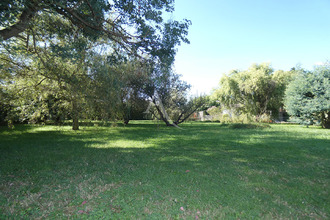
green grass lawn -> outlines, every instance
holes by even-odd
[[[257,129],[250,128],[238,129],[218,123],[187,123],[182,125],[182,129],[170,128],[150,122],[133,121],[127,126],[109,127],[95,126],[83,127],[78,131],[72,131],[69,126],[37,126],[21,125],[10,131],[5,127],[0,127],[0,219],[62,218],[149,219],[311,219],[330,219],[330,131],[317,128],[307,128],[296,125],[273,125],[269,128]]]

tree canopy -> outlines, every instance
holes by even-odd
[[[257,118],[264,114],[276,113],[281,106],[283,106],[283,99],[286,86],[294,73],[293,71],[286,72],[282,71],[278,71],[274,72],[273,68],[268,64],[253,64],[249,69],[244,71],[234,70],[227,75],[225,75],[221,78],[219,88],[214,92],[213,96],[227,109],[235,109],[238,113],[249,114]]]
[[[2,28],[0,31],[0,36],[3,40],[7,40],[16,37],[24,38],[24,32],[28,29],[36,26],[37,18],[42,14],[53,15],[56,17],[60,17],[68,22],[70,26],[75,27],[74,30],[83,33],[85,37],[95,40],[101,35],[105,35],[109,41],[115,43],[129,54],[147,54],[164,59],[174,59],[175,51],[174,47],[182,42],[189,42],[186,37],[188,27],[191,21],[185,20],[183,22],[173,21],[164,22],[162,16],[163,11],[170,12],[174,11],[174,0],[132,0],[128,1],[124,0],[116,0],[112,1],[102,0],[16,0],[3,0],[0,4],[0,25]],[[63,30],[61,25],[57,25],[54,31],[60,35]],[[50,19],[47,21],[50,26],[56,25],[56,19]]]
[[[162,13],[174,11],[174,0],[148,0],[144,1],[136,0],[115,0],[111,1],[101,0],[57,0],[19,0],[11,1],[5,0],[0,3],[0,51],[1,77],[0,91],[3,98],[0,104],[10,110],[11,114],[1,112],[1,117],[7,119],[19,116],[21,120],[35,121],[52,118],[60,119],[61,114],[73,119],[73,129],[78,129],[78,119],[82,117],[97,118],[123,118],[127,123],[130,107],[140,102],[148,95],[141,90],[156,75],[154,70],[161,66],[162,70],[161,75],[171,71],[177,47],[181,42],[190,43],[186,37],[190,21],[186,20],[180,22],[172,20],[163,21]]]
[[[291,115],[299,122],[308,125],[313,124],[317,121],[320,121],[323,128],[330,128],[330,70],[329,65],[315,68],[314,71],[306,71],[302,69],[299,70],[299,73],[293,81],[289,84],[285,94],[285,107],[289,113]]]

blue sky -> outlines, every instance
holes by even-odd
[[[175,12],[171,15],[174,20],[181,20],[186,18],[192,21],[188,37],[191,42],[190,44],[182,44],[178,49],[175,64],[175,69],[177,73],[181,74],[183,79],[192,85],[192,94],[210,93],[211,89],[217,86],[222,74],[227,73],[233,69],[246,70],[251,64],[269,62],[275,70],[289,70],[298,64],[307,69],[312,69],[315,64],[330,60],[330,0],[202,0],[175,0]]]

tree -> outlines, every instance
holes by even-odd
[[[330,68],[328,63],[328,65],[317,67],[312,71],[307,71],[300,68],[299,73],[293,81],[289,84],[287,89],[285,93],[285,107],[289,114],[293,117],[299,122],[307,125],[314,124],[316,120],[320,121],[323,128],[330,128]]]
[[[8,95],[8,90],[6,84],[5,78],[4,76],[0,76],[0,125],[5,125],[6,121],[8,121],[8,113],[9,113],[11,108],[10,103],[11,97],[9,93]]]
[[[162,13],[174,11],[174,0],[147,0],[143,1],[137,0],[116,0],[112,1],[102,0],[87,0],[83,1],[71,0],[3,0],[0,4],[0,26],[4,28],[0,30],[0,38],[7,40],[14,37],[19,38],[26,38],[22,34],[28,29],[36,25],[37,17],[43,14],[50,15],[64,19],[77,31],[81,33],[86,37],[95,40],[101,35],[106,35],[109,41],[115,43],[129,54],[142,54],[146,53],[159,57],[174,57],[175,51],[173,45],[180,44],[180,41],[189,42],[186,36],[188,27],[191,21],[185,20],[183,22],[171,21],[163,23]],[[61,33],[61,26],[57,26],[56,30]],[[48,24],[52,24],[52,20],[48,20]],[[41,29],[36,32],[37,36]]]
[[[274,71],[269,64],[255,64],[245,71],[241,71],[235,70],[226,75],[221,78],[219,88],[214,92],[213,96],[216,97],[225,108],[234,109],[239,113],[248,114],[256,117],[257,121],[263,114],[270,114],[270,111],[276,111],[283,103],[284,90],[289,80],[294,73],[290,72],[278,71],[274,73]]]
[[[177,112],[175,116],[174,114],[174,119],[173,124],[177,125],[182,123],[188,119],[192,114],[201,109],[205,106],[208,100],[208,97],[206,96],[200,96],[198,97],[192,97],[189,99],[186,98],[184,102],[179,106],[177,106]]]
[[[12,102],[15,107],[20,109],[19,112],[21,120],[38,121],[40,118],[49,119],[50,113],[55,111],[54,106],[57,106],[57,115],[59,112],[59,106],[64,106],[69,115],[73,120],[73,130],[79,129],[78,119],[82,106],[86,101],[87,95],[89,91],[91,80],[88,74],[87,67],[87,55],[92,53],[93,43],[81,34],[76,32],[67,21],[53,15],[41,14],[35,21],[37,25],[26,30],[25,38],[16,38],[9,42],[2,42],[0,62],[5,68],[0,71],[7,72],[12,81],[11,92],[16,95]],[[55,31],[54,24],[58,24],[61,28]],[[52,102],[52,106],[48,105]],[[51,20],[53,22],[46,22]]]
[[[277,115],[282,114],[282,116],[278,116],[281,117],[283,121],[283,115],[284,114],[279,111],[283,112],[284,106],[284,101],[285,91],[288,85],[293,79],[297,73],[294,68],[289,71],[285,71],[281,70],[275,71],[272,75],[272,79],[276,84],[276,85],[271,98],[268,104],[268,110],[272,112],[273,117]]]
[[[120,112],[119,116],[124,120],[124,124],[128,124],[129,120],[134,117],[134,116],[139,110],[140,118],[143,117],[143,113],[146,109],[148,105],[147,102],[147,95],[143,93],[143,89],[150,76],[149,77],[148,70],[148,66],[144,64],[141,60],[136,60],[125,63],[119,66],[121,73],[119,78],[121,83],[120,96],[120,101],[119,106]]]
[[[152,103],[152,108],[148,109],[157,119],[164,121],[167,126],[176,126],[182,123],[189,118],[189,116],[195,112],[198,109],[204,105],[206,101],[206,97],[188,98],[188,92],[190,88],[190,85],[180,79],[180,75],[177,74],[172,71],[171,66],[154,65],[152,74],[143,90],[146,95],[148,96]]]
[[[107,109],[102,116],[108,115],[110,109],[112,114],[118,111],[117,100],[122,100],[123,110],[131,105],[127,97],[132,97],[131,88],[125,92],[120,85],[127,88],[131,86],[121,80],[130,78],[117,75],[118,71],[113,71],[118,63],[122,64],[122,60],[130,60],[139,59],[143,62],[155,62],[165,66],[171,66],[176,52],[175,46],[183,42],[190,43],[186,37],[190,21],[186,20],[182,22],[173,21],[163,22],[162,11],[172,12],[174,1],[156,0],[141,1],[137,0],[117,0],[109,2],[104,0],[90,0],[84,1],[68,0],[19,0],[11,1],[5,0],[0,3],[0,36],[3,40],[0,48],[1,52],[5,52],[8,56],[1,60],[1,64],[8,66],[9,77],[16,77],[15,69],[21,69],[42,78],[37,85],[51,85],[63,94],[62,99],[71,105],[70,115],[73,120],[73,129],[78,129],[78,119],[83,105],[92,103],[97,104],[93,108],[89,108],[89,114],[98,112],[94,109]],[[102,55],[106,57],[108,64],[94,66],[87,60],[93,56]],[[95,89],[91,85],[99,85],[108,92],[105,97],[100,96],[105,94],[99,89]],[[103,69],[107,70],[102,74],[97,74]],[[122,92],[120,96],[116,89]],[[106,55],[103,51],[107,51]]]
[[[149,76],[147,67],[142,60],[128,60],[116,61],[116,64],[109,62],[109,59],[113,60],[114,56],[94,56],[93,62],[91,62],[89,71],[92,76],[93,74],[93,85],[92,83],[94,98],[88,100],[92,101],[91,106],[97,107],[98,117],[100,119],[118,119],[123,120],[126,125],[131,118],[133,110],[142,107],[141,114],[146,108],[145,104],[147,98],[143,91],[143,87],[148,79]]]

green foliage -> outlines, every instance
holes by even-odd
[[[1,27],[5,27],[13,25],[16,21],[17,23],[17,18],[21,13],[23,9],[24,5],[24,3],[23,5],[24,0],[2,0],[0,3],[0,25]]]
[[[221,118],[223,114],[223,110],[219,107],[213,106],[209,108],[205,111],[212,117],[213,122],[214,121],[218,120],[221,121],[220,118]]]
[[[289,114],[295,118],[299,122],[308,125],[314,124],[316,121],[320,121],[322,126],[325,128],[330,128],[330,70],[329,65],[325,66],[314,68],[314,71],[308,71],[300,70],[297,76],[289,85],[285,94],[285,106]]]
[[[255,64],[245,71],[239,71],[235,70],[221,78],[219,89],[216,90],[212,96],[219,101],[224,108],[234,111],[237,115],[244,114],[248,114],[254,117],[258,121],[262,115],[267,114],[276,113],[283,104],[284,91],[288,83],[294,74],[294,71],[285,72],[283,71],[275,71],[267,64],[261,64],[259,65]]]
[[[51,32],[59,37],[63,37],[66,33],[74,31],[93,41],[97,40],[100,36],[104,36],[110,44],[117,44],[117,51],[123,50],[130,55],[136,55],[140,56],[146,54],[159,58],[163,63],[165,58],[169,62],[173,62],[176,51],[175,46],[180,44],[181,41],[189,43],[186,37],[188,27],[191,21],[185,20],[181,22],[175,21],[164,22],[162,16],[164,12],[174,12],[174,1],[153,0],[139,1],[113,0],[115,1],[95,0],[86,1],[66,0],[17,0],[13,1],[3,0],[0,6],[0,26],[4,28],[0,32],[0,36],[5,40],[11,39],[17,37],[25,37],[22,33],[33,27],[38,27],[34,34],[38,35],[44,31]],[[39,15],[47,17],[59,18],[67,23],[67,26],[58,25],[57,19],[44,20],[46,24],[46,29],[40,28]]]
[[[190,22],[186,20],[182,22],[174,21],[163,22],[162,12],[173,12],[173,1],[152,0],[144,1],[126,1],[118,0],[109,2],[101,0],[83,1],[22,0],[13,2],[5,1],[1,3],[0,12],[2,29],[0,35],[3,39],[0,47],[1,53],[0,62],[2,74],[6,74],[4,83],[13,84],[6,89],[6,97],[13,96],[10,107],[13,115],[20,115],[21,121],[38,122],[55,118],[73,118],[73,129],[79,129],[78,120],[82,118],[103,119],[122,119],[128,123],[133,109],[141,111],[146,102],[147,93],[142,90],[150,80],[154,67],[159,66],[162,70],[157,77],[162,78],[161,73],[165,75],[172,66],[176,51],[175,47],[182,42],[190,43],[186,37]],[[161,94],[170,93],[165,85]]]

